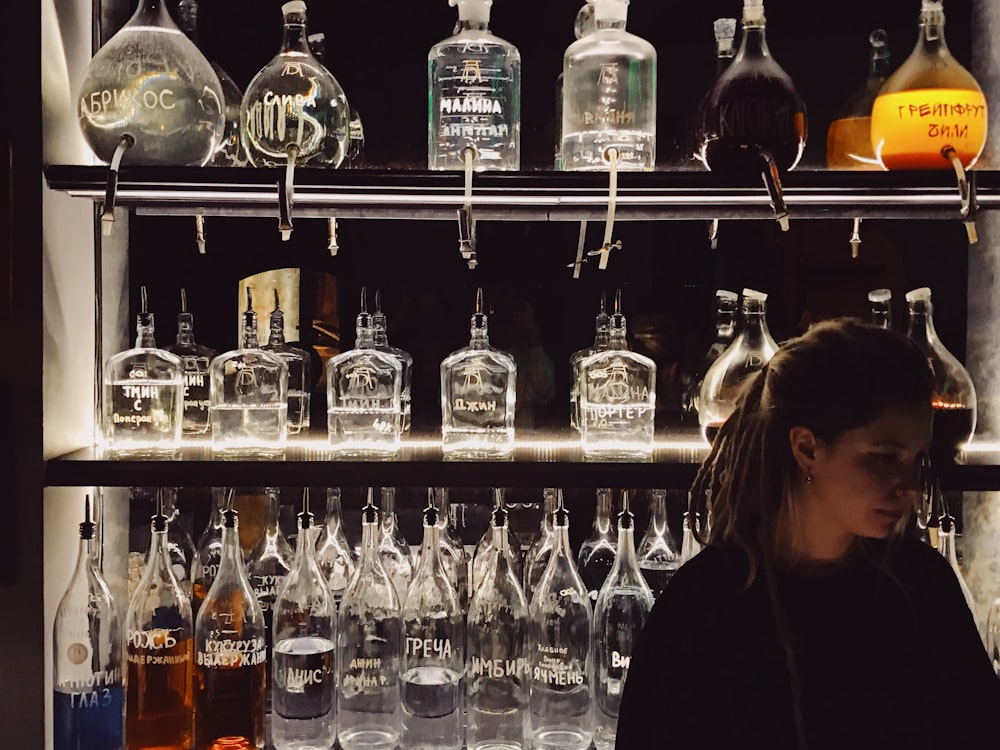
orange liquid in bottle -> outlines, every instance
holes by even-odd
[[[873,170],[882,171],[882,167],[874,153],[871,141],[871,117],[848,117],[833,121],[829,127],[827,137],[827,168],[838,170]]]

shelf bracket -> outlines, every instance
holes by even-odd
[[[279,212],[279,231],[283,241],[289,241],[293,227],[292,223],[291,212],[293,202],[294,182],[294,172],[298,151],[298,147],[293,144],[287,148],[287,160],[283,177],[278,184]]]
[[[126,151],[133,146],[135,142],[134,137],[126,133],[121,136],[109,166],[106,185],[104,205],[101,217],[103,236],[110,236],[115,221],[114,212],[117,198],[118,176],[121,161]]]
[[[621,249],[622,245],[621,241],[612,242],[612,236],[614,227],[617,197],[617,169],[620,156],[618,149],[614,147],[608,147],[603,154],[604,159],[609,165],[609,191],[607,216],[603,243],[597,250],[591,251],[587,255],[599,255],[599,261],[598,268],[602,270],[607,269],[611,249]]]
[[[859,250],[861,245],[860,228],[862,220],[860,217],[856,217],[853,222],[852,232],[849,241],[851,248],[851,258],[855,259],[859,257]]]
[[[761,174],[769,196],[774,215],[782,231],[789,231],[789,214],[784,200],[783,191],[779,170],[771,154],[763,150],[760,155],[764,162],[764,169]]]
[[[327,218],[328,230],[328,242],[327,249],[329,250],[331,257],[336,257],[339,250],[339,244],[337,232],[338,228],[336,217],[332,216]]]
[[[204,216],[198,213],[195,217],[195,233],[196,243],[199,250],[199,254],[206,255],[206,243],[205,220]]]

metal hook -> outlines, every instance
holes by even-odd
[[[339,244],[337,234],[337,218],[332,216],[327,219],[328,227],[328,247],[331,257],[335,257],[339,250]]]
[[[200,254],[206,254],[206,237],[204,216],[200,214],[195,216],[196,238],[196,242]]]
[[[860,227],[862,219],[858,217],[853,220],[852,232],[849,241],[851,248],[851,257],[855,259],[859,257],[859,249],[861,244]]]
[[[289,240],[293,228],[291,214],[293,199],[294,172],[298,151],[298,147],[293,144],[287,148],[287,159],[283,179],[279,181],[278,187],[279,199],[279,231],[283,241]]]
[[[783,232],[789,230],[789,214],[784,200],[780,172],[771,154],[762,150],[761,155],[765,167],[762,173],[763,180],[768,193],[775,218]]]
[[[121,136],[109,166],[103,211],[101,218],[103,236],[110,236],[115,219],[114,212],[117,197],[118,177],[121,161],[126,150],[132,147],[135,142],[134,137],[126,133]]]
[[[584,255],[584,249],[586,237],[587,220],[582,220],[580,227],[578,244],[575,261],[566,267],[574,269],[572,275],[574,279],[580,279],[582,264],[586,262]]]
[[[941,149],[941,155],[951,162],[955,172],[959,191],[960,205],[960,213],[967,231],[969,243],[974,244],[978,242],[978,234],[975,222],[977,210],[975,195],[974,177],[970,180],[966,171],[954,148],[949,145]]]
[[[478,160],[478,151],[475,146],[471,145],[464,148],[462,153],[465,175],[465,183],[464,206],[458,210],[459,234],[459,252],[466,261],[470,269],[475,269],[478,263],[476,256],[476,229],[472,209],[472,184],[473,166]]]
[[[719,218],[709,220],[708,227],[708,235],[711,249],[716,250],[718,246]]]

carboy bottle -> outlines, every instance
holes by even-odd
[[[667,513],[666,501],[667,493],[665,489],[650,489],[649,494],[649,521],[645,532],[639,543],[637,554],[639,568],[654,597],[659,596],[680,565],[680,551],[669,527]]]
[[[484,581],[487,572],[493,564],[492,557],[495,550],[494,531],[492,523],[480,539],[473,552],[471,590],[473,596]],[[504,512],[505,525],[507,529],[507,543],[504,549],[508,558],[507,564],[520,582],[522,574],[522,568],[520,554],[520,546],[514,533],[506,524],[507,513],[504,500],[504,491],[500,488],[493,488],[494,503],[491,518],[495,518],[498,509]]]
[[[265,741],[265,692],[267,656],[264,615],[248,579],[238,536],[238,513],[230,508],[223,512],[223,553],[218,574],[213,582],[199,611],[195,625],[196,663],[194,681],[195,715],[193,750],[211,750],[221,738],[233,738],[252,748],[263,748]]]
[[[626,31],[628,0],[587,0],[594,5],[595,30],[568,45],[563,60],[562,149],[563,170],[608,170],[614,149],[618,170],[653,170],[656,159],[656,50],[648,41]]]
[[[194,665],[194,631],[190,598],[182,589],[171,567],[167,538],[167,516],[159,512],[153,516],[150,547],[142,579],[130,601],[125,620],[126,659],[127,663],[126,736],[128,750],[162,749],[187,750],[191,744],[193,724],[192,680]]]
[[[510,533],[505,507],[500,503],[493,508],[490,527],[492,544],[486,554],[488,562],[484,568],[482,585],[477,588],[469,605],[466,689],[466,745],[469,750],[486,750],[490,748],[504,748],[508,750],[525,750],[528,746],[528,700],[529,696],[527,652],[528,606],[517,572],[509,563],[513,556],[509,544]]]
[[[578,431],[581,429],[579,398],[580,364],[588,355],[598,352],[604,351],[608,348],[610,337],[610,324],[611,318],[607,311],[605,294],[602,293],[599,310],[595,322],[595,336],[593,346],[575,351],[570,357],[570,370],[571,374],[570,389],[570,427]]]
[[[401,670],[401,722],[400,747],[404,750],[437,748],[451,750],[462,748],[464,674],[465,666],[465,616],[458,595],[442,559],[438,510],[429,502],[423,513],[423,536],[417,566],[402,606],[402,614],[405,645]]]
[[[750,289],[743,289],[741,330],[726,349],[709,368],[704,377],[699,395],[699,422],[703,436],[709,443],[713,442],[716,435],[735,407],[735,401],[744,382],[754,373],[762,369],[778,348],[768,329],[766,318],[766,293]]]
[[[399,529],[395,508],[395,487],[382,487],[381,492],[381,518],[378,553],[383,566],[392,581],[401,604],[404,600],[414,573],[413,556],[409,545]]]
[[[579,548],[577,566],[586,587],[592,603],[597,600],[598,593],[614,565],[618,548],[618,542],[611,518],[613,507],[613,492],[611,488],[597,488],[596,493],[596,508],[591,531]]]
[[[933,417],[932,441],[930,453],[932,464],[941,465],[954,462],[965,444],[973,438],[977,416],[977,404],[976,391],[970,375],[963,365],[945,346],[938,336],[934,326],[931,288],[922,287],[906,292],[909,319],[907,335],[914,340],[927,357],[928,363],[934,375],[934,388],[932,397]]]
[[[210,407],[212,419],[212,445],[217,454],[279,456],[283,453],[287,436],[288,390],[288,366],[278,355],[260,348],[256,315],[252,302],[252,288],[246,287],[247,306],[243,314],[240,348],[219,355],[210,363]]]
[[[389,344],[387,333],[387,321],[385,313],[381,310],[381,297],[380,292],[376,290],[375,301],[375,310],[371,317],[374,347],[376,350],[391,354],[399,358],[402,365],[401,410],[401,434],[405,436],[409,434],[411,422],[411,391],[413,360],[409,352]]]
[[[989,657],[996,673],[1000,678],[1000,596],[993,601],[988,613],[986,620],[986,646]]]
[[[207,592],[218,573],[222,555],[223,512],[232,506],[233,488],[213,487],[211,491],[212,498],[210,516],[197,545],[195,559],[192,565],[192,604],[193,616],[196,617]]]
[[[891,303],[892,295],[891,290],[887,288],[872,289],[868,294],[868,299],[870,304],[872,317],[871,318],[872,323],[882,328],[893,329]]]
[[[137,316],[137,334],[135,346],[110,357],[103,368],[103,408],[104,436],[108,449],[115,453],[156,456],[173,454],[180,449],[182,436],[184,380],[180,358],[156,346],[154,316],[147,308],[146,288],[141,287],[141,309]]]
[[[442,563],[452,584],[456,591],[462,611],[466,612],[469,599],[469,586],[468,575],[469,559],[463,543],[454,526],[451,513],[449,489],[444,487],[436,487],[427,489],[428,505],[435,509],[439,532],[438,536]],[[416,553],[414,573],[419,566],[424,545],[420,545]]]
[[[209,409],[210,399],[210,363],[219,354],[213,348],[196,343],[194,336],[194,317],[187,307],[186,290],[181,288],[181,309],[177,319],[177,333],[175,343],[165,349],[180,358],[183,372],[183,407],[182,430],[183,435],[197,436],[206,434],[211,426]]]
[[[586,356],[579,365],[581,440],[585,458],[610,459],[649,459],[653,449],[656,394],[656,364],[651,358],[630,350],[628,344],[626,319],[621,310],[621,289],[616,294],[609,327],[608,349]]]
[[[731,344],[735,336],[738,314],[738,294],[723,288],[715,291],[715,330],[714,337],[702,360],[687,381],[682,396],[682,408],[685,414],[698,414],[700,393],[705,374],[711,366]]]
[[[555,541],[555,532],[553,524],[554,514],[557,507],[562,504],[562,490],[555,488],[544,488],[543,493],[543,510],[539,533],[529,548],[524,561],[523,571],[524,590],[530,600],[548,564]]]
[[[284,30],[280,50],[253,78],[247,86],[241,105],[241,139],[251,166],[281,166],[292,163],[302,166],[339,167],[346,156],[349,136],[349,105],[344,91],[328,69],[313,56],[307,41],[306,3],[301,0],[291,0],[281,6]]]
[[[395,750],[399,740],[400,714],[400,678],[403,647],[403,631],[400,602],[392,582],[381,564],[378,554],[379,517],[377,509],[370,501],[362,511],[362,535],[361,558],[342,599],[338,616],[337,643],[338,686],[337,691],[338,741],[343,750]]]
[[[475,311],[471,318],[469,345],[453,352],[440,363],[441,388],[442,434],[443,450],[447,458],[509,458],[513,451],[517,369],[513,356],[492,346],[489,341],[487,316],[484,311],[482,288],[477,290]]]
[[[335,739],[335,666],[334,662],[336,606],[316,560],[312,534],[313,518],[306,498],[303,511],[298,514],[298,529],[294,561],[275,601],[272,626],[273,639],[272,664],[272,740],[276,750],[325,750],[332,747]]]
[[[433,170],[460,170],[465,168],[465,151],[470,148],[474,156],[473,169],[520,170],[520,53],[515,46],[492,33],[488,27],[492,0],[449,0],[449,5],[458,7],[458,22],[452,35],[433,46],[428,53],[428,169]]]
[[[871,116],[874,102],[891,71],[887,32],[882,29],[876,29],[869,35],[869,65],[866,81],[844,102],[827,130],[826,164],[828,169],[856,170],[878,170],[882,168],[872,148],[871,135]]]
[[[340,487],[329,487],[326,491],[326,519],[316,540],[317,560],[338,609],[344,593],[355,572],[356,564],[356,556],[346,537],[343,527],[341,498],[342,494]]]
[[[554,147],[555,161],[555,170],[563,170],[562,145],[562,122],[564,76],[564,72],[561,70],[556,80],[555,103],[555,127],[556,135]],[[574,23],[574,33],[575,39],[579,39],[595,30],[596,24],[594,13],[594,4],[588,0],[586,0],[577,13]]]
[[[560,502],[553,515],[554,545],[548,563],[536,590],[531,593],[529,611],[530,721],[532,747],[538,750],[587,750],[592,740],[593,671],[591,661],[592,607],[586,588],[574,562],[568,534],[569,515]]]
[[[328,429],[329,442],[334,453],[345,456],[372,457],[391,457],[399,450],[402,425],[402,411],[403,365],[399,358],[375,347],[372,317],[367,311],[366,290],[362,288],[361,309],[356,319],[356,337],[355,346],[329,359],[326,365]]]
[[[128,139],[128,164],[202,166],[212,159],[221,140],[224,129],[223,94],[218,77],[197,47],[174,23],[163,0],[141,0],[128,22],[97,51],[89,65],[79,92],[79,121],[84,138],[99,159],[110,164],[123,138]]]
[[[782,171],[794,169],[801,157],[807,140],[806,108],[790,77],[770,54],[766,38],[763,0],[744,0],[740,47],[731,64],[715,81],[707,96],[700,158],[711,171],[744,175],[758,175],[772,167]]]
[[[613,567],[600,590],[595,604],[592,636],[594,679],[594,743],[597,750],[614,750],[619,710],[633,650],[653,606],[655,599],[640,570],[634,543],[634,521],[632,513],[626,507],[618,515],[617,553]]]
[[[949,169],[955,156],[967,170],[974,165],[984,148],[987,135],[987,101],[979,84],[970,72],[953,57],[946,43],[944,31],[945,18],[942,0],[921,0],[918,37],[915,48],[898,69],[885,81],[874,102],[871,117],[871,143],[877,158],[885,169]],[[928,110],[934,115],[930,123],[926,116]]]
[[[288,368],[288,392],[287,434],[292,435],[303,433],[308,433],[310,425],[310,405],[312,386],[312,362],[309,353],[302,349],[286,343],[284,328],[284,315],[280,307],[277,288],[274,292],[274,309],[270,316],[270,328],[268,342],[262,348],[266,351],[272,352],[285,361]]]
[[[79,527],[80,541],[74,570],[56,611],[53,630],[53,750],[119,750],[123,743],[123,712],[122,637],[118,607],[98,567],[93,546],[96,525],[90,517],[90,497],[86,496],[84,520]]]
[[[716,53],[716,66],[712,81],[716,81],[732,62],[735,55],[735,41],[737,22],[736,18],[717,18],[713,23],[713,34],[715,39]],[[704,158],[700,147],[704,140],[705,126],[705,110],[709,94],[711,90],[711,85],[696,107],[693,119],[693,125],[689,135],[690,139],[685,146],[686,153],[691,155],[700,160]]]

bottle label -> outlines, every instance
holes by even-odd
[[[571,687],[585,685],[586,679],[582,663],[570,655],[568,647],[538,645],[539,652],[532,670],[532,678],[535,682],[552,687]]]
[[[245,103],[247,112],[245,120],[245,127],[250,142],[259,147],[265,144],[269,147],[277,147],[281,150],[293,144],[301,149],[304,144],[312,151],[326,136],[322,121],[311,114],[317,107],[317,96],[300,94],[280,94],[265,88],[258,99]],[[315,91],[315,86],[309,83],[307,73],[301,63],[286,62],[281,73],[281,77],[294,76],[303,79],[303,88],[307,91]]]
[[[66,680],[61,680],[57,686],[59,690],[70,691],[91,690],[95,688],[106,687],[113,687],[121,683],[121,671],[117,668],[112,668],[104,671],[89,673],[84,676]],[[68,648],[72,649],[83,644],[73,644]],[[89,648],[85,647],[89,653]],[[81,662],[72,662],[76,664]]]
[[[143,87],[116,89],[104,89],[84,94],[80,100],[80,116],[90,118],[106,115],[110,112],[169,111],[178,106],[178,96],[171,88],[155,89],[156,76],[142,76]]]
[[[985,145],[987,130],[987,104],[985,96],[980,91],[947,89],[918,89],[877,96],[873,106],[871,128],[872,147],[886,169],[949,169],[952,165],[941,153],[944,147],[951,146],[966,169],[975,162]]]
[[[450,659],[453,653],[451,639],[425,638],[411,637],[407,636],[405,639],[405,655],[417,658],[446,659]]]
[[[146,630],[138,630],[128,629],[126,639],[126,644],[131,649],[144,649],[153,650],[170,649],[176,646],[180,640],[184,637],[181,629],[154,628]]]
[[[389,679],[383,670],[382,658],[378,657],[354,657],[349,662],[346,671],[343,676],[343,687],[351,687],[362,691],[373,688],[387,687],[391,684]]]
[[[523,658],[510,659],[492,658],[486,658],[479,656],[472,656],[470,660],[470,670],[473,677],[483,676],[492,678],[513,677],[520,677],[528,673],[528,667],[527,660]]]
[[[256,666],[266,663],[267,654],[265,640],[262,636],[256,638],[235,640],[210,638],[205,642],[203,650],[199,650],[197,654],[197,664],[202,667],[229,668],[236,668],[246,666]]]
[[[188,356],[182,358],[184,387],[184,407],[186,412],[199,412],[207,414],[210,403],[209,382],[207,373],[209,364],[207,358]]]
[[[285,576],[281,575],[255,575],[251,575],[251,585],[263,610],[266,612],[270,610],[277,596],[277,590],[281,585]]]
[[[333,708],[334,694],[333,643],[327,639],[313,638],[285,640],[275,646],[273,658],[272,677],[275,690],[273,694],[273,709],[282,717],[292,719],[312,719],[328,715]],[[284,647],[297,641],[308,641],[307,650],[297,653],[289,653],[290,649]]]

